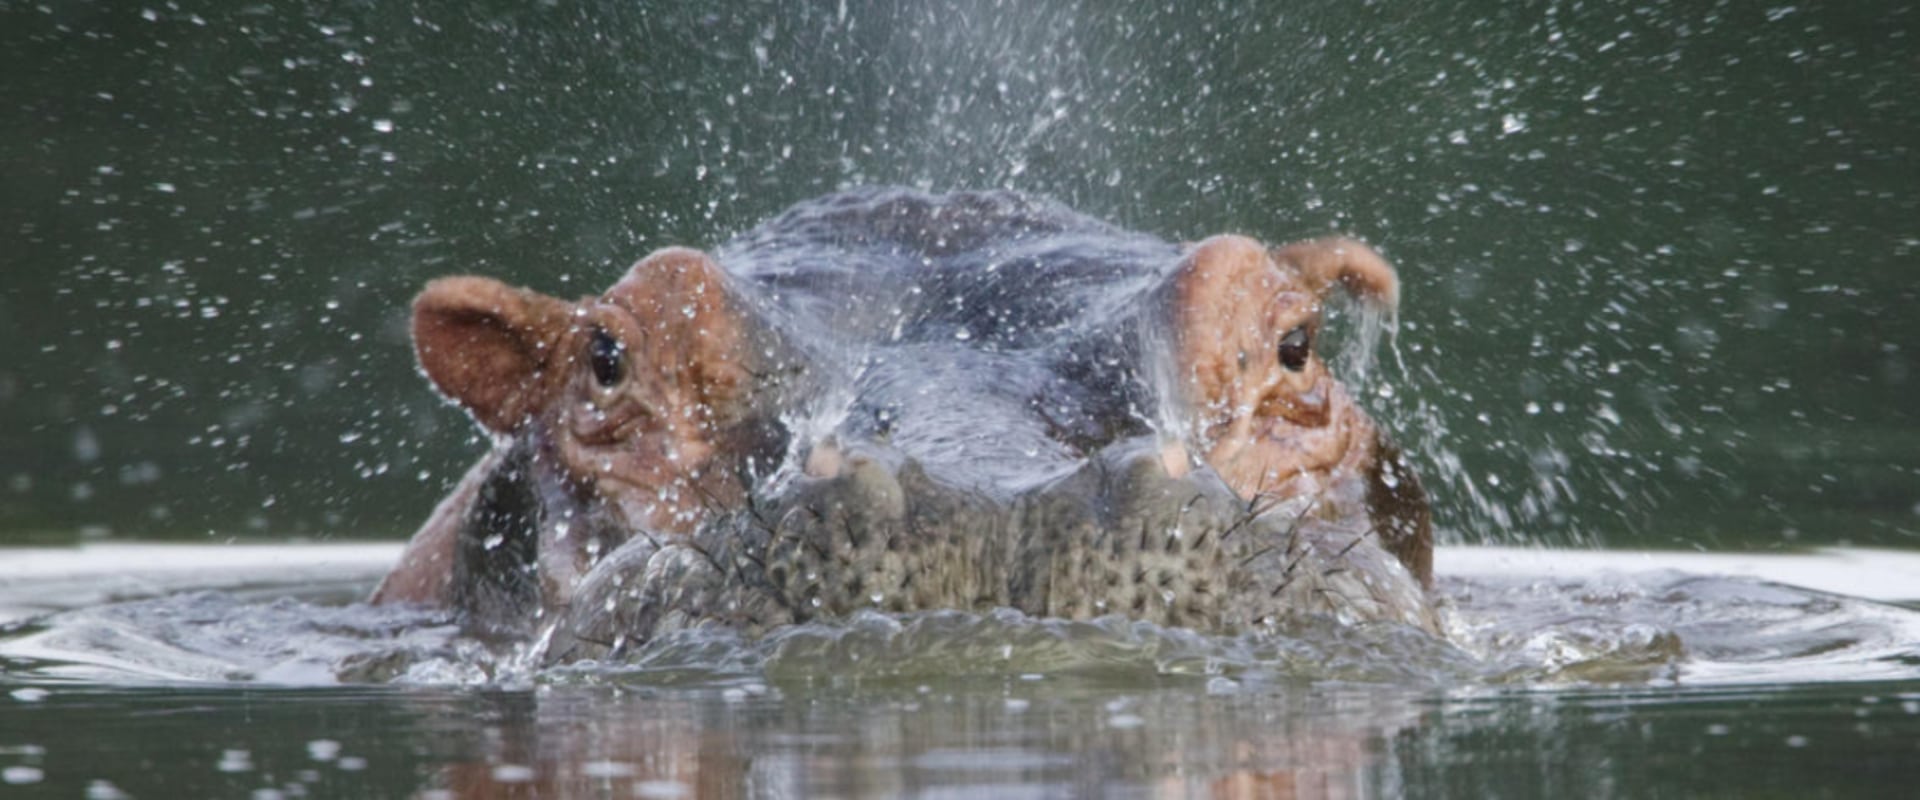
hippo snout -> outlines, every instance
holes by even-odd
[[[1420,582],[1396,557],[1368,543],[1375,527],[1325,517],[1308,498],[1282,506],[1245,501],[1209,467],[1170,470],[1162,440],[1144,436],[1109,444],[1070,473],[1005,500],[935,480],[915,461],[898,453],[847,457],[833,476],[796,478],[780,492],[688,539],[624,548],[585,576],[547,645],[548,662],[620,658],[628,649],[677,630],[719,623],[747,632],[867,610],[890,612],[1011,607],[1033,616],[1085,618],[1116,614],[1160,624],[1229,633],[1271,628],[1304,613],[1354,621],[1391,620],[1431,631],[1438,630]]]

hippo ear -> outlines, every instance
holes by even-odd
[[[1337,282],[1371,304],[1391,303],[1398,285],[1390,267],[1364,246],[1344,240],[1318,240],[1269,251],[1262,243],[1240,236],[1218,236],[1201,242],[1189,252],[1160,294],[1172,335],[1170,354],[1183,414],[1202,456],[1229,485],[1245,496],[1288,493],[1297,480],[1319,485],[1366,462],[1372,437],[1371,424],[1332,378],[1314,348],[1325,293]]]
[[[571,321],[573,305],[529,290],[515,288],[490,279],[466,276],[434,280],[413,303],[412,337],[421,368],[438,389],[470,412],[484,426],[497,433],[513,433],[537,408],[554,345],[564,336]]]
[[[1312,286],[1314,292],[1322,294],[1336,282],[1358,301],[1389,311],[1398,307],[1399,283],[1396,272],[1380,255],[1367,245],[1344,237],[1326,237],[1292,243],[1275,249],[1271,254],[1274,261],[1294,267]]]

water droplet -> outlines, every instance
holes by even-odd
[[[97,437],[89,427],[81,426],[74,435],[72,450],[75,459],[82,463],[90,463],[98,459],[101,453],[101,446]]]
[[[334,760],[338,756],[341,746],[338,741],[327,739],[316,739],[308,742],[306,746],[311,760],[325,762]]]
[[[230,749],[223,751],[222,757],[216,766],[217,770],[224,773],[231,773],[251,771],[253,767],[250,758],[250,751]]]
[[[0,771],[0,780],[8,784],[19,785],[39,783],[45,775],[41,769],[29,766],[10,766]]]
[[[131,796],[111,782],[104,780],[96,779],[89,782],[85,790],[84,797],[88,800],[126,800]]]
[[[500,783],[528,783],[536,776],[534,770],[529,766],[514,764],[500,764],[493,767],[492,772],[493,780]]]
[[[581,774],[592,778],[615,778],[628,777],[634,775],[636,770],[633,765],[625,762],[602,760],[584,762],[581,766]]]

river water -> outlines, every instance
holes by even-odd
[[[37,796],[892,796],[1618,796],[1890,795],[1911,784],[1920,736],[1920,613],[1898,603],[1920,593],[1920,557],[1874,550],[1759,557],[1448,548],[1439,553],[1449,641],[1399,629],[1300,628],[1282,636],[1214,637],[1111,619],[1079,624],[1000,614],[870,615],[789,629],[754,643],[717,633],[668,638],[622,663],[529,669],[516,649],[466,639],[436,614],[355,604],[398,551],[391,546],[105,546],[15,551],[18,572],[1,583],[0,778]],[[1838,581],[1879,601],[1825,592]]]
[[[1920,638],[1913,621],[1920,526],[1920,314],[1915,8],[1911,3],[1309,2],[1304,3],[723,1],[669,8],[624,0],[117,3],[0,1],[0,675],[0,797],[929,795],[1036,796],[1901,796],[1920,778]],[[537,672],[429,614],[355,607],[407,534],[486,443],[416,375],[404,334],[407,302],[429,278],[469,271],[569,297],[598,291],[646,251],[671,244],[711,248],[791,204],[841,187],[1024,190],[1174,241],[1231,230],[1278,242],[1337,230],[1374,243],[1401,269],[1406,297],[1392,347],[1355,391],[1403,445],[1434,495],[1448,642],[1386,630],[1302,630],[1269,639],[1220,639],[1111,621],[1082,626],[996,615],[857,619],[744,643],[717,636],[666,641],[632,664]]]

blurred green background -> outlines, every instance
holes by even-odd
[[[403,308],[424,280],[456,271],[490,274],[565,296],[594,293],[654,246],[712,246],[799,199],[857,184],[1023,189],[1170,239],[1234,230],[1276,241],[1341,229],[1379,244],[1408,284],[1396,361],[1368,387],[1369,402],[1422,463],[1451,540],[1723,548],[1920,544],[1920,338],[1914,269],[1920,242],[1920,16],[1911,5],[1851,3],[1222,3],[1210,10],[1145,3],[743,2],[677,5],[629,2],[41,2],[0,3],[0,544],[93,537],[397,537],[407,534],[484,443],[413,374]]]

